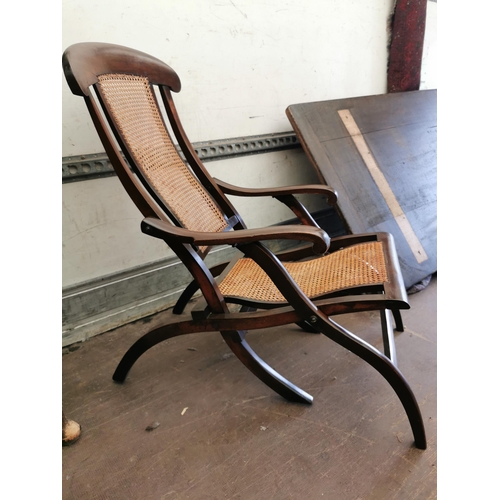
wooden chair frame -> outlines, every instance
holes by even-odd
[[[172,92],[180,92],[181,85],[178,75],[165,63],[142,52],[121,46],[101,43],[81,43],[70,46],[63,54],[63,68],[69,86],[74,94],[83,97],[107,154],[122,184],[144,217],[141,227],[144,233],[165,241],[192,274],[193,281],[180,297],[173,311],[180,319],[148,332],[132,345],[122,358],[113,376],[114,381],[123,382],[132,366],[144,352],[161,342],[176,336],[198,332],[219,331],[231,350],[254,375],[287,400],[312,404],[312,396],[296,386],[274,370],[253,351],[245,339],[246,331],[296,323],[306,331],[322,333],[361,358],[378,371],[389,383],[399,398],[407,414],[417,448],[426,449],[425,429],[416,399],[409,385],[397,366],[391,312],[399,332],[404,330],[400,310],[409,308],[392,235],[385,233],[357,234],[330,239],[294,195],[304,193],[314,193],[325,197],[332,206],[336,201],[336,192],[326,185],[311,185],[258,189],[240,188],[212,178],[198,157],[184,131],[172,98]],[[110,108],[101,85],[100,75],[136,75],[146,78],[150,87],[158,89],[166,111],[163,126],[168,121],[193,176],[211,198],[214,205],[223,215],[225,228],[215,231],[196,230],[186,227],[144,173],[135,153],[131,149]],[[383,248],[387,278],[381,283],[366,283],[334,290],[312,298],[305,293],[287,270],[287,263],[314,259],[375,241]],[[224,296],[219,285],[231,271],[234,262],[207,268],[204,259],[213,245],[231,245],[262,268],[286,301],[260,301],[252,298]],[[249,197],[272,196],[289,207],[302,224],[248,229],[226,195]],[[380,310],[384,349],[383,353],[346,329],[331,318],[337,314]],[[273,253],[261,242],[288,238],[306,243],[297,249],[277,254]],[[201,290],[202,297],[189,315],[183,311],[197,290]],[[241,305],[240,312],[231,312],[228,306],[231,302]]]

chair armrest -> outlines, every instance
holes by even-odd
[[[297,194],[317,194],[327,196],[327,201],[329,205],[335,205],[337,201],[337,193],[330,187],[326,185],[318,184],[291,186],[264,188],[244,188],[227,183],[216,178],[213,178],[221,190],[226,194],[246,197],[269,196],[274,197]]]
[[[200,232],[178,227],[156,218],[148,217],[142,221],[141,226],[143,233],[162,239],[167,242],[178,242],[200,246],[227,245],[233,246],[267,240],[287,239],[313,242],[313,251],[317,254],[324,254],[329,249],[330,238],[324,230],[316,227],[297,225],[273,226],[256,229],[245,229],[223,232]]]

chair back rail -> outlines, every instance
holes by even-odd
[[[63,55],[63,66],[67,81],[73,93],[83,96],[107,153],[116,172],[131,198],[144,216],[154,216],[179,226],[198,231],[223,231],[246,228],[238,213],[208,173],[196,154],[183,129],[172,99],[171,90],[177,92],[181,89],[180,79],[173,69],[158,59],[136,50],[116,45],[97,43],[83,43],[70,46]],[[171,137],[152,86],[158,85],[166,110],[169,123],[186,158],[187,164],[179,155]],[[195,249],[204,257],[208,252],[209,246]]]
[[[195,231],[220,232],[245,228],[242,219],[211,177],[197,156],[183,129],[170,92],[178,92],[181,87],[180,79],[174,70],[158,59],[136,50],[116,45],[97,43],[81,43],[69,47],[63,54],[63,69],[70,88],[75,95],[83,96],[99,136],[114,169],[130,197],[144,216],[157,218],[174,225]],[[198,281],[207,302],[213,311],[223,312],[226,306],[213,277],[203,261],[210,248],[184,244],[176,245],[168,244]],[[167,120],[188,162],[181,158],[172,140]],[[158,86],[167,114],[162,113],[153,86]]]
[[[104,74],[110,74],[123,72],[125,66],[128,74],[146,76],[151,84],[158,85],[165,85],[175,92],[179,92],[181,88],[181,82],[175,71],[169,66],[160,60],[140,51],[112,44],[93,42],[75,44],[67,48],[63,55],[63,69],[69,86],[74,95],[88,96],[90,88],[97,83],[97,76]]]

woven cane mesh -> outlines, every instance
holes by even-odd
[[[311,298],[317,297],[330,292],[355,286],[381,284],[387,280],[387,275],[382,242],[371,242],[356,245],[313,260],[302,262],[282,263],[288,272],[307,296]],[[266,302],[282,302],[286,300],[268,276],[252,259],[242,258],[235,265],[219,286],[223,295],[232,296]]]
[[[178,219],[184,227],[197,231],[209,231],[218,232],[225,228],[227,224],[222,213],[213,200],[190,171],[179,155],[165,127],[149,82],[145,77],[117,74],[109,74],[98,77],[101,94],[127,146],[140,170],[162,200]]]

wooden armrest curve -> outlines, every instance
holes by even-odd
[[[156,218],[146,217],[141,224],[141,228],[144,233],[164,240],[168,242],[173,241],[200,246],[227,245],[241,245],[258,241],[284,239],[307,241],[312,242],[314,254],[323,254],[327,252],[330,242],[330,238],[324,230],[315,227],[298,225],[273,226],[255,229],[245,229],[223,232],[200,232],[178,227]]]
[[[271,196],[275,197],[294,194],[317,194],[327,196],[327,201],[329,205],[335,205],[337,201],[337,192],[327,185],[319,184],[288,186],[265,188],[246,188],[233,185],[220,180],[221,179],[213,178],[222,191],[226,194],[246,197],[263,196]]]

